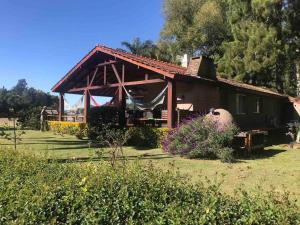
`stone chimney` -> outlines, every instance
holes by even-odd
[[[208,58],[204,56],[199,56],[201,57],[194,57],[191,59],[187,68],[186,75],[194,76],[198,76],[203,78],[212,79],[216,79],[216,69],[213,60]]]

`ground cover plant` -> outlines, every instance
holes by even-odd
[[[24,153],[2,149],[0,153],[0,170],[2,179],[0,181],[0,224],[59,224],[63,223],[74,224],[217,224],[297,224],[299,221],[298,208],[289,200],[287,195],[279,195],[274,192],[263,194],[251,195],[246,192],[238,192],[234,198],[220,193],[217,183],[208,184],[200,183],[192,185],[173,168],[167,172],[163,172],[151,164],[142,164],[138,162],[120,167],[113,167],[103,160],[99,164],[87,163],[81,165],[69,163],[65,164],[50,162],[44,159]]]
[[[163,148],[165,152],[172,154],[177,154],[191,158],[214,159],[219,158],[223,162],[234,162],[233,150],[231,146],[234,136],[238,130],[236,126],[232,122],[225,125],[220,124],[219,122],[207,117],[199,116],[186,121],[183,123],[174,130],[170,131],[168,135],[163,142]]]
[[[268,147],[264,150],[247,158],[238,158],[236,163],[231,164],[223,163],[218,160],[214,160],[190,159],[183,157],[163,153],[160,148],[150,149],[142,149],[129,146],[124,147],[124,154],[128,162],[133,162],[137,159],[147,162],[151,161],[163,171],[171,169],[167,166],[171,163],[175,165],[183,175],[189,178],[190,182],[195,183],[199,181],[204,181],[206,176],[212,179],[222,180],[222,186],[220,187],[224,193],[234,195],[234,189],[239,188],[255,192],[255,189],[259,184],[264,191],[275,190],[283,192],[285,190],[289,191],[295,199],[300,199],[300,156],[298,147],[294,145],[294,149],[290,149],[288,145],[277,145]],[[18,150],[31,154],[40,155],[47,158],[65,161],[86,161],[92,159],[96,164],[99,160],[97,152],[99,149],[90,144],[88,140],[80,140],[73,136],[67,135],[56,135],[50,132],[31,131],[27,130],[18,146]],[[13,151],[13,143],[0,137],[0,149],[8,149]],[[104,149],[103,154],[103,158],[110,159],[110,149]],[[300,206],[300,200],[296,203]]]

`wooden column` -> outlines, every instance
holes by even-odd
[[[88,113],[90,109],[90,94],[88,90],[85,90],[84,95],[84,121],[82,122],[87,123],[88,121]]]
[[[58,109],[59,113],[59,121],[63,121],[64,111],[64,100],[63,93],[60,93],[59,98],[59,111]]]
[[[176,115],[176,104],[177,106],[176,100],[177,102],[176,93],[176,82],[173,80],[168,80],[168,90],[167,101],[168,99],[167,106],[168,115],[167,124],[168,128],[173,128],[175,127]]]
[[[126,101],[125,92],[122,86],[119,86],[118,89],[118,96],[119,112],[119,125],[122,127],[126,126],[125,109],[126,111]]]

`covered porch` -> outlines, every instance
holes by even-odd
[[[89,118],[88,116],[91,105],[91,96],[110,97],[109,105],[113,107],[117,107],[119,111],[119,126],[149,125],[154,126],[164,126],[172,129],[180,119],[180,114],[186,115],[186,112],[177,113],[177,102],[176,87],[178,83],[182,81],[182,76],[176,76],[185,72],[185,68],[178,66],[134,55],[102,46],[97,46],[91,51],[69,72],[52,88],[52,91],[59,93],[59,99],[58,120],[62,121],[66,119],[64,112],[64,94],[75,94],[84,96],[84,108],[82,118],[82,122],[87,123]]]

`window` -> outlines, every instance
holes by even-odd
[[[257,98],[256,97],[255,102],[254,108],[255,106],[254,110],[254,113],[261,113],[262,111],[262,99],[261,98]]]
[[[237,94],[236,97],[236,113],[239,114],[246,114],[246,96],[241,94]]]

